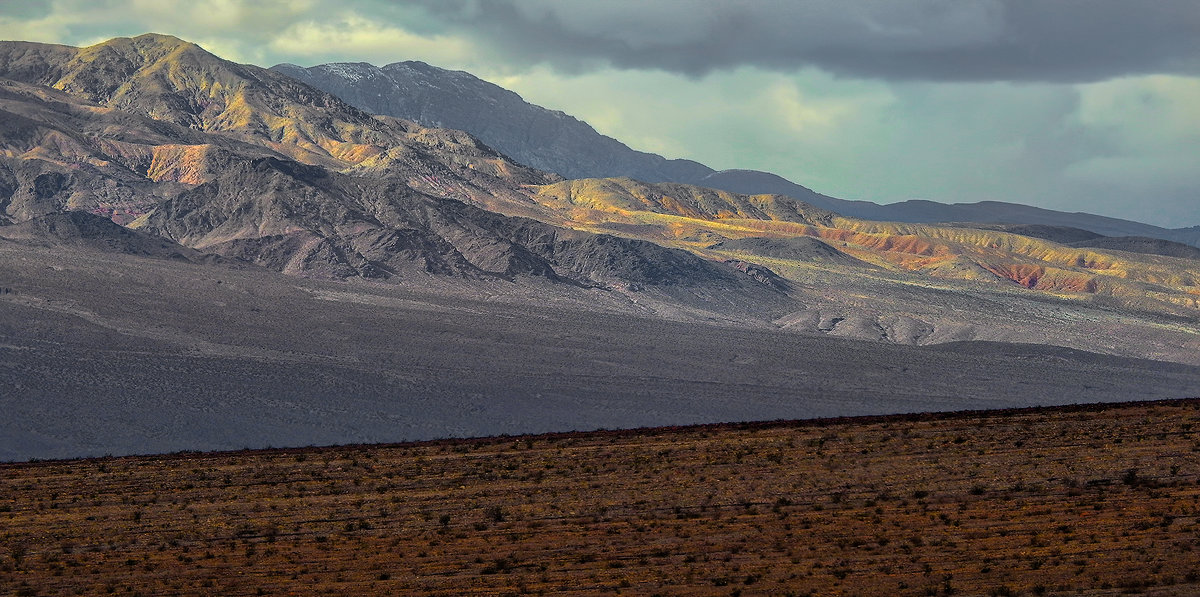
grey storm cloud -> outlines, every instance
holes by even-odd
[[[1200,2],[1193,0],[916,0],[900,2],[889,0],[660,0],[652,3],[641,0],[418,0],[431,15],[449,28],[470,31],[521,60],[548,63],[560,69],[578,71],[600,62],[622,68],[658,69],[698,76],[722,69],[750,66],[781,71],[813,66],[838,74],[901,80],[1086,82],[1146,73],[1200,74]]]

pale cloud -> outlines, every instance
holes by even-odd
[[[55,20],[40,19],[36,20],[21,20],[0,16],[0,40],[37,40],[49,43],[56,43],[66,38],[68,29],[64,24]]]
[[[1063,172],[1067,177],[1089,184],[1119,187],[1127,191],[1137,188],[1162,192],[1174,188],[1195,187],[1200,184],[1200,164],[1194,155],[1175,154],[1167,156],[1139,155],[1104,156],[1092,158],[1072,164]],[[1200,204],[1200,196],[1195,199]]]
[[[319,63],[332,60],[365,61],[383,64],[403,60],[421,60],[437,64],[459,64],[470,60],[480,52],[469,41],[456,37],[416,34],[401,28],[382,24],[352,12],[345,12],[331,18],[298,22],[279,33],[268,43],[272,53],[304,59],[311,63],[315,57]]]
[[[192,0],[185,2],[154,0],[55,0],[37,5],[41,11],[33,18],[23,18],[5,5],[0,5],[0,37],[84,46],[123,36],[132,36],[149,32],[169,34],[198,43],[225,58],[239,61],[267,57],[260,49],[276,26],[306,17],[319,6],[318,0]]]
[[[837,129],[840,123],[851,116],[852,107],[845,102],[828,100],[816,101],[808,97],[795,85],[781,82],[764,89],[763,99],[772,114],[776,114],[780,122],[786,124],[792,134],[815,136],[827,136]]]
[[[318,63],[336,60],[387,62],[415,58],[437,63],[461,63],[487,52],[478,52],[466,35],[443,34],[422,7],[393,3],[329,0],[194,0],[183,2],[157,0],[55,0],[42,4],[22,3],[19,11],[16,6],[0,2],[0,37],[75,45],[89,45],[120,36],[131,36],[149,32],[169,34],[197,43],[223,58],[268,66],[283,61]],[[354,10],[360,6],[366,13]]]
[[[183,29],[196,34],[227,34],[234,31],[253,37],[263,36],[269,30],[272,23],[285,23],[297,18],[306,18],[319,4],[314,0],[191,0],[184,2],[165,2],[161,0],[129,0],[127,9],[139,19],[146,23],[178,30]]]
[[[1130,77],[1080,86],[1081,105],[1076,115],[1077,121],[1103,139],[1104,151],[1071,164],[1062,171],[1062,186],[1072,190],[1071,195],[1088,198],[1089,207],[1121,212],[1132,218],[1168,226],[1176,226],[1200,223],[1200,79],[1174,76],[1154,75],[1139,77]]]
[[[21,4],[25,10],[19,11],[15,5],[0,5],[0,39],[11,40],[40,41],[50,43],[58,43],[68,40],[71,26],[79,22],[78,18],[52,11],[38,12],[30,10],[31,5]]]
[[[1067,173],[1074,179],[1124,187],[1141,186],[1153,188],[1200,187],[1200,79],[1158,75],[1120,79],[1080,87],[1081,103],[1077,116],[1079,122],[1103,135],[1108,141],[1106,153],[1075,165]]]
[[[858,157],[842,149],[852,144],[851,136],[868,137],[879,131],[878,112],[896,100],[882,83],[838,79],[812,69],[792,75],[749,68],[715,73],[702,78],[654,71],[627,71],[611,69],[576,75],[563,75],[543,66],[518,75],[481,73],[485,78],[521,94],[527,101],[553,108],[564,108],[602,133],[618,139],[637,149],[696,160],[718,169],[739,168],[770,170],[821,190],[831,188],[835,178],[825,167],[834,162],[829,156]],[[855,160],[837,164],[840,169],[855,170]]]
[[[1085,125],[1109,131],[1120,139],[1127,147],[1141,151],[1175,151],[1183,146],[1195,149],[1200,143],[1200,78],[1159,75],[1123,78],[1080,86],[1082,100],[1078,119]]]

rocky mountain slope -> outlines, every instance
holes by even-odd
[[[1132,221],[1084,213],[1070,213],[998,201],[952,204],[916,199],[882,206],[868,201],[849,201],[823,195],[771,173],[753,170],[716,170],[689,160],[670,160],[654,154],[635,151],[569,115],[525,102],[519,95],[461,71],[450,71],[412,60],[379,67],[365,63],[331,63],[306,68],[291,64],[276,65],[274,70],[331,93],[366,111],[409,119],[428,125],[465,130],[519,162],[572,179],[628,177],[649,182],[679,182],[744,194],[783,194],[851,218],[914,223],[970,222],[1064,226],[1081,228],[1108,236],[1143,236],[1200,246],[1200,226],[1172,230]]]
[[[175,260],[193,263],[220,263],[224,261],[218,256],[188,248],[159,236],[123,227],[104,217],[80,211],[70,211],[44,215],[14,225],[0,226],[0,240],[31,247],[71,247],[99,253],[114,253]]]
[[[1172,343],[1194,344],[1200,337],[1196,323],[1200,305],[1200,260],[1085,246],[1105,238],[1085,231],[1054,229],[1058,237],[1089,236],[1085,243],[1063,243],[1034,237],[1043,227],[1022,235],[995,229],[875,222],[843,217],[779,195],[748,196],[677,184],[648,184],[626,178],[566,181],[536,188],[538,202],[563,214],[575,228],[650,240],[715,259],[756,264],[787,280],[798,309],[774,322],[796,330],[901,343],[932,344],[962,339],[986,339],[1047,343],[1113,351],[1133,338],[1157,346],[1155,354],[1179,354]]]
[[[622,178],[565,181],[536,188],[538,202],[561,213],[579,228],[616,231],[698,251],[736,247],[744,250],[763,249],[762,257],[778,258],[783,240],[794,244],[798,236],[821,240],[827,251],[796,253],[803,256],[842,253],[884,269],[914,272],[935,278],[1012,282],[1030,289],[1143,299],[1150,294],[1174,297],[1166,302],[1199,309],[1200,249],[1163,240],[1105,237],[1080,229],[1039,226],[967,226],[890,223],[848,218],[781,195],[743,195],[673,183],[650,184]],[[1156,285],[1154,293],[1145,284]]]
[[[333,94],[368,112],[405,118],[425,125],[468,131],[485,143],[522,163],[569,178],[628,176],[646,180],[692,182],[713,171],[691,160],[670,160],[654,154],[633,150],[615,139],[599,134],[590,125],[560,111],[551,111],[526,102],[515,93],[461,71],[450,71],[416,61],[406,61],[379,67],[365,63],[335,63],[306,68],[291,64],[275,65],[273,70]]]
[[[521,189],[521,185],[550,182],[558,178],[513,162],[464,133],[369,115],[324,93],[269,70],[227,62],[190,43],[167,36],[145,35],[82,48],[18,42],[0,42],[0,109],[4,115],[0,139],[0,206],[7,221],[20,222],[69,210],[92,212],[191,248],[264,265],[285,272],[338,277],[397,278],[433,273],[488,277],[527,275],[586,284],[710,284],[756,292],[755,282],[734,268],[642,242],[570,231],[526,219],[501,216],[478,206],[521,215],[546,215]]]

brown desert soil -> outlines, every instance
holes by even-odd
[[[1117,405],[582,433],[416,443],[0,464],[0,593],[22,595],[401,595],[627,594],[632,595],[1110,595],[1114,594],[1193,595],[1200,593],[1200,482],[1200,400]]]

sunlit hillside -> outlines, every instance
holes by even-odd
[[[194,185],[212,180],[225,161],[224,149],[278,156],[335,170],[377,175],[398,175],[415,189],[487,204],[517,197],[507,183],[547,182],[556,178],[516,164],[459,131],[429,128],[395,118],[373,116],[274,71],[222,59],[191,43],[166,35],[148,34],[132,38],[117,38],[84,48],[8,41],[0,49],[0,78],[7,79],[0,107],[29,116],[21,143],[8,143],[6,153],[13,156],[74,161],[72,155],[104,170],[123,169],[157,182],[177,182]],[[49,89],[65,92],[48,99]]]
[[[592,179],[562,182],[537,188],[534,195],[541,204],[561,212],[574,227],[666,242],[708,256],[757,261],[788,278],[800,277],[807,266],[860,269],[867,264],[889,271],[914,273],[925,277],[1017,286],[1062,297],[1089,300],[1098,296],[1124,306],[1186,316],[1200,310],[1200,261],[1110,250],[1072,247],[1042,239],[999,231],[947,226],[871,222],[841,217],[778,194],[749,196],[677,184],[648,184],[626,179]],[[827,247],[783,256],[770,242],[730,244],[748,239],[785,240],[804,237],[821,240]]]

